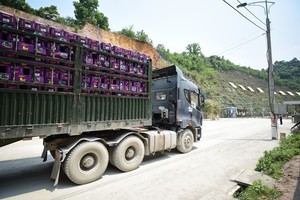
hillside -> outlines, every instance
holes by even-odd
[[[181,67],[186,74],[203,89],[207,97],[207,102],[209,105],[205,108],[205,112],[218,114],[222,112],[225,107],[235,107],[247,111],[246,116],[258,116],[269,115],[269,111],[268,80],[268,74],[267,70],[255,70],[250,68],[237,65],[221,57],[215,56],[206,57],[201,53],[199,44],[188,45],[186,52],[179,53],[171,53],[162,46],[158,48],[159,53],[167,60]],[[299,75],[297,75],[299,69],[300,63],[297,59],[294,59],[289,62],[282,61],[275,64],[275,93],[275,103],[281,103],[284,101],[300,100],[300,96],[296,92],[300,94],[300,90],[298,82],[297,83]],[[281,79],[283,73],[287,75],[288,79]],[[253,92],[248,89],[248,85],[254,90]],[[257,88],[261,88],[263,92],[259,92]],[[285,92],[285,95],[280,94],[279,91]],[[229,82],[233,83],[236,87],[231,86]],[[193,47],[190,52],[188,47]],[[293,95],[288,94],[288,91],[293,93]],[[289,72],[292,68],[293,72]],[[240,84],[245,90],[239,86]]]
[[[279,83],[283,85],[287,85],[291,88],[300,91],[300,61],[296,58],[295,58],[290,61],[276,61],[274,64],[275,80]]]
[[[33,20],[40,23],[49,25],[57,28],[66,30],[67,31],[74,32],[82,36],[92,38],[90,39],[96,40],[101,42],[110,43],[113,45],[122,47],[131,50],[139,51],[148,55],[152,58],[153,66],[156,68],[160,68],[166,66],[166,64],[164,60],[160,58],[160,57],[156,50],[150,44],[129,38],[123,35],[118,34],[104,30],[100,28],[90,24],[86,24],[82,29],[76,30],[71,27],[63,25],[53,21],[44,19],[40,17],[8,7],[0,5],[0,10],[4,10],[2,11],[13,14],[18,18],[22,17],[26,19]]]
[[[262,112],[264,109],[264,115],[268,115],[269,111],[268,98],[268,83],[267,81],[240,71],[218,71],[215,78],[220,83],[221,87],[217,88],[215,94],[210,97],[217,101],[226,107],[234,106],[248,111],[248,115],[258,116],[262,116]],[[282,96],[278,91],[293,91],[291,88],[284,86],[279,86],[275,84],[275,93],[276,91],[275,99],[276,103],[280,103],[286,101],[300,100],[300,95],[299,97],[296,93],[295,96],[288,95]],[[230,82],[234,83],[238,87],[236,88],[232,87],[229,83]],[[253,88],[254,92],[251,92],[246,86]],[[247,90],[243,90],[239,85],[245,86]],[[261,88],[264,92],[262,93],[257,90],[257,88]]]

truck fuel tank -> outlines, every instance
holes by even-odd
[[[156,152],[162,152],[166,150],[170,150],[174,148],[176,148],[177,140],[177,136],[176,132],[168,130],[151,130],[140,133],[143,134],[148,140],[148,144],[146,145],[145,152],[146,155],[154,154]]]

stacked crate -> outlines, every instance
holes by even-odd
[[[92,95],[97,94],[127,96],[147,96],[149,82],[148,77],[149,63],[150,57],[137,51],[133,51],[109,44],[93,40],[89,38],[78,35],[77,34],[22,18],[17,19],[14,15],[0,11],[0,26],[5,28],[1,29],[0,38],[0,56],[11,59],[4,60],[0,62],[0,88],[40,90],[51,92],[73,92],[74,81],[75,65],[78,61],[75,57],[75,51],[76,45],[82,45],[82,53],[80,63],[82,63],[82,69],[80,69],[81,92]]]

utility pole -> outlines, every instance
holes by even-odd
[[[274,85],[274,77],[273,68],[272,55],[271,40],[270,25],[270,21],[268,15],[269,11],[268,7],[268,3],[267,0],[265,0],[266,24],[266,28],[267,28],[266,32],[267,42],[267,51],[268,71],[268,79],[269,87],[268,85],[270,110],[271,126],[271,131],[272,139],[278,139],[278,130],[277,117],[275,113],[275,104]]]
[[[266,27],[267,47],[267,52],[268,72],[268,83],[269,103],[270,109],[271,129],[271,138],[277,140],[278,138],[278,130],[277,117],[275,113],[275,105],[274,84],[274,77],[273,68],[272,55],[271,42],[270,23],[269,16],[268,18],[269,10],[268,3],[272,4],[271,5],[270,7],[274,4],[276,3],[274,2],[273,2],[265,0],[266,1],[260,1],[249,3],[242,3],[237,6],[237,8],[249,6],[254,5],[260,6],[264,8],[266,16]],[[264,5],[266,6],[257,5],[262,3],[266,4]]]

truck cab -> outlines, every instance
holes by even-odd
[[[156,70],[153,72],[152,87],[152,125],[164,129],[171,130],[177,132],[179,136],[187,129],[192,131],[194,137],[194,141],[200,140],[201,136],[201,127],[203,118],[202,116],[201,109],[204,104],[204,97],[202,92],[197,85],[193,83],[186,78],[181,70],[177,66],[173,65],[166,68]]]

